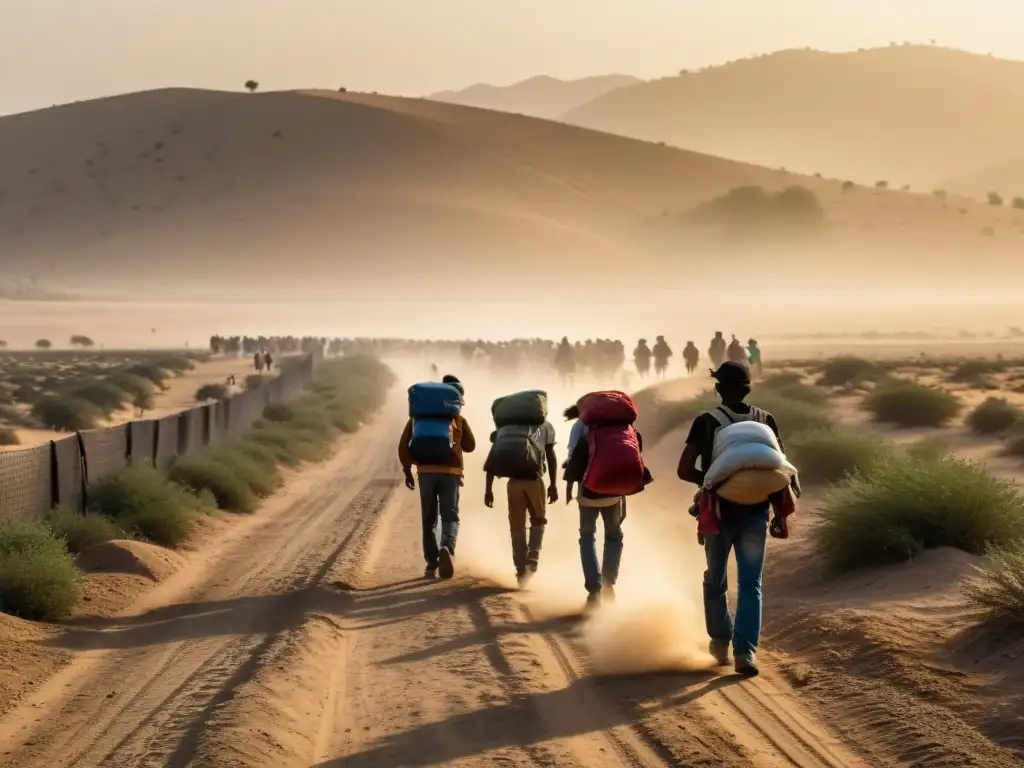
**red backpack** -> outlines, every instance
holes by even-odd
[[[645,472],[638,436],[633,426],[638,414],[635,406],[628,394],[620,391],[601,391],[587,394],[579,400],[580,420],[587,426],[588,454],[588,465],[582,481],[582,486],[592,493],[604,496],[615,496],[635,494],[643,489]]]

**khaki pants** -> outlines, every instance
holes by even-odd
[[[510,479],[507,484],[508,507],[514,564],[519,575],[528,569],[536,571],[546,523],[546,508],[547,496],[543,478],[528,480]],[[526,529],[527,517],[530,522],[529,537]]]

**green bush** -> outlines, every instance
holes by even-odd
[[[1024,413],[1020,408],[1008,402],[1005,398],[989,397],[969,413],[966,419],[967,426],[977,435],[993,435],[1003,433],[1021,421],[1021,417]]]
[[[950,382],[965,383],[973,383],[985,376],[1005,372],[1006,364],[1002,361],[977,359],[960,362],[949,377]]]
[[[824,405],[813,405],[798,399],[793,399],[782,391],[767,391],[757,390],[747,398],[748,402],[770,412],[774,416],[788,449],[787,435],[809,431],[827,429],[834,425],[834,419],[829,408]]]
[[[328,449],[318,434],[284,425],[267,422],[258,422],[246,436],[247,441],[272,451],[280,463],[289,467],[294,467],[305,462],[322,460],[327,455]]]
[[[790,377],[786,374],[781,374],[777,377],[770,377],[764,381],[755,384],[752,398],[761,397],[766,393],[770,393],[770,397],[780,400],[788,400],[821,407],[827,407],[829,402],[829,395],[819,388],[808,385],[800,381],[787,381]]]
[[[210,400],[225,400],[229,395],[226,385],[219,383],[211,383],[202,386],[198,389],[195,396],[195,400],[201,403]]]
[[[868,360],[854,356],[839,356],[825,361],[817,384],[821,386],[832,387],[845,387],[877,379],[880,372],[876,364]]]
[[[899,380],[891,380],[876,387],[864,400],[864,405],[877,421],[901,427],[942,427],[959,414],[962,409],[962,402],[951,393],[914,382]]]
[[[820,522],[814,532],[818,549],[828,569],[834,572],[909,560],[925,549],[946,546],[958,548],[974,554],[982,554],[991,546],[1010,546],[1024,537],[1024,503],[1014,484],[995,476],[983,466],[951,454],[937,458],[921,459],[908,456],[893,456],[864,472],[858,472],[829,491],[823,500]]]
[[[1011,427],[1006,433],[1003,438],[1003,447],[1002,451],[1004,455],[1020,457],[1024,456],[1024,423],[1018,423]]]
[[[946,441],[939,437],[935,436],[928,436],[915,441],[905,447],[905,454],[911,458],[923,461],[936,460],[949,455],[953,453],[953,449]]]
[[[968,601],[999,623],[1017,626],[1024,626],[1024,545],[1005,548],[997,548],[989,551],[987,567],[979,570],[977,576],[964,585],[963,592]]]
[[[244,389],[248,391],[257,390],[263,386],[264,377],[262,375],[254,374],[248,374],[244,380]]]
[[[95,380],[78,386],[71,392],[69,396],[91,403],[101,410],[107,416],[123,408],[129,399],[129,393],[109,381]]]
[[[103,412],[93,403],[76,397],[57,395],[52,395],[43,398],[32,406],[32,413],[36,420],[44,427],[59,431],[77,431],[93,429],[103,417]]]
[[[89,512],[108,517],[127,533],[141,537],[161,546],[178,547],[188,538],[198,505],[197,500],[170,481],[166,474],[146,464],[129,464],[108,474],[89,488]]]
[[[13,428],[4,426],[0,426],[0,445],[11,446],[20,445],[21,441],[16,430]]]
[[[159,388],[166,389],[166,382],[170,375],[168,371],[152,363],[137,363],[124,369],[124,373],[141,377],[150,381]]]
[[[80,574],[64,542],[54,537],[52,532],[44,523],[32,521],[11,521],[0,524],[0,611],[33,620],[55,620],[68,615],[74,607],[80,595]]]
[[[170,480],[195,494],[205,491],[212,493],[219,508],[236,513],[248,514],[255,511],[257,504],[257,497],[245,479],[234,472],[230,466],[218,460],[212,455],[196,455],[182,458],[174,464],[170,471]]]
[[[280,486],[280,479],[275,466],[272,470],[264,463],[250,452],[233,445],[229,445],[221,448],[208,456],[229,469],[234,474],[245,482],[252,492],[257,496],[263,498],[270,496]]]
[[[855,472],[866,472],[891,455],[890,447],[879,438],[838,427],[830,429],[820,429],[807,432],[800,432],[785,440],[786,455],[799,471],[801,481],[806,484],[836,483]]]
[[[45,521],[57,538],[65,540],[68,551],[75,555],[92,546],[123,537],[124,533],[112,519],[104,515],[96,514],[78,514],[63,507],[55,507],[46,517]]]
[[[178,374],[195,369],[195,365],[193,361],[187,357],[179,356],[171,356],[157,359],[154,363],[158,368]]]
[[[155,384],[149,379],[132,373],[120,372],[109,377],[108,382],[112,385],[125,392],[133,399],[140,397],[152,397],[155,392]]]

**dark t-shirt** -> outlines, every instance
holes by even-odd
[[[710,467],[715,434],[722,424],[710,413],[703,413],[695,419],[685,442],[699,449],[701,457],[700,471],[702,475]],[[762,513],[768,511],[770,505],[769,501],[753,505],[744,505],[719,498],[719,509],[723,517],[728,517],[754,513]],[[784,448],[777,424],[773,415],[762,409],[765,417],[764,422],[774,433],[779,442],[780,450]],[[738,414],[749,414],[751,409],[748,404],[730,405],[731,410]]]

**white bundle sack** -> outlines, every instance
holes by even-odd
[[[747,469],[778,470],[795,477],[798,471],[786,458],[782,452],[773,431],[766,425],[756,422],[747,421],[720,428],[716,434],[713,452],[713,460],[705,475],[704,488],[713,489],[727,480],[735,473]]]
[[[764,423],[753,421],[743,421],[724,426],[717,430],[715,434],[712,455],[712,466],[721,454],[733,447],[748,444],[762,444],[781,452],[778,441],[772,429]]]

